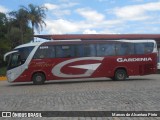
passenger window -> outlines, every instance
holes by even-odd
[[[147,43],[135,43],[135,46],[136,54],[140,54],[151,53],[153,52],[154,44],[155,43],[151,43],[145,42]]]
[[[84,45],[76,45],[75,48],[75,56],[78,57],[84,57]]]
[[[115,44],[97,44],[97,56],[111,56],[115,55]]]
[[[54,46],[40,46],[36,52],[34,56],[34,59],[38,59],[49,58],[55,58],[55,51]]]
[[[145,43],[145,53],[152,53],[153,52],[154,44],[155,43]]]
[[[84,46],[84,56],[87,57],[91,57],[96,56],[96,52],[95,45],[93,44],[87,44],[85,45]]]
[[[67,58],[74,57],[75,56],[74,51],[74,46],[66,45],[62,45],[64,46],[56,46],[56,57],[59,58]]]
[[[134,54],[134,44],[128,43],[120,43],[116,44],[116,54],[119,55],[129,55]]]
[[[145,52],[145,47],[144,43],[135,43],[135,50],[136,54],[144,54]]]

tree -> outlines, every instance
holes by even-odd
[[[21,43],[24,43],[24,33],[26,28],[28,24],[28,16],[26,15],[28,15],[26,11],[25,10],[21,8],[22,9],[20,9],[17,11],[13,11],[8,14],[12,17],[14,18],[11,20],[13,24],[14,23],[15,26],[17,24],[20,30],[21,39]]]
[[[7,38],[7,22],[8,24],[7,18],[5,14],[0,12],[0,67],[4,65],[3,62],[3,54],[5,53],[10,49],[9,44],[10,44]]]
[[[11,38],[11,42],[12,41],[10,46],[13,48],[16,47],[16,46],[21,44],[21,36],[18,35],[22,33],[21,32],[20,29],[16,27],[12,27],[9,34],[9,38]]]
[[[28,7],[29,8],[22,6],[19,10],[10,12],[7,16],[6,14],[0,12],[0,68],[3,64],[3,55],[7,52],[14,48],[14,47],[19,45],[30,41],[33,39],[34,29],[34,28],[39,32],[43,29],[43,25],[46,25],[44,21],[45,17],[46,17],[45,10],[47,10],[45,7],[33,5],[34,4],[29,4]],[[31,23],[31,28],[30,26]]]
[[[6,25],[5,24],[7,21],[6,15],[4,13],[0,12],[0,26]]]
[[[29,8],[27,8],[23,6],[22,5],[22,9],[26,10],[28,14],[28,19],[30,20],[32,27],[32,32],[34,35],[34,28],[39,32],[43,29],[43,25],[46,25],[44,21],[44,20],[46,17],[45,11],[48,9],[43,6],[38,6],[31,4],[29,4],[28,7]]]

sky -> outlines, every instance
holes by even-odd
[[[36,32],[36,34],[143,34],[141,33],[148,34],[160,34],[160,0],[0,0],[0,12],[7,13],[11,11],[18,10],[22,5],[27,6],[31,3],[35,5],[44,6],[48,8],[46,12],[46,19],[44,20],[46,23],[46,27],[40,33]]]

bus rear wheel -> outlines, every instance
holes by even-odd
[[[117,69],[114,76],[114,80],[124,80],[128,77],[127,76],[126,70],[122,69],[118,69],[118,71]]]
[[[42,73],[35,73],[32,78],[33,82],[33,84],[38,85],[44,84],[45,80],[45,75]]]

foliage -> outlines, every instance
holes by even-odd
[[[0,67],[0,76],[4,76],[6,73],[6,67],[2,67],[1,69]]]
[[[0,66],[4,65],[3,64],[2,59],[3,61],[3,54],[9,50],[10,50],[9,44],[9,40],[7,38],[7,29],[8,31],[7,26],[7,21],[8,23],[6,15],[4,13],[0,13]]]
[[[16,26],[17,24],[20,32],[20,35],[21,43],[25,43],[24,42],[23,38],[24,40],[23,34],[24,36],[25,28],[26,28],[28,24],[27,13],[24,9],[20,9],[17,11],[13,11],[9,13],[9,15],[14,18],[12,20],[14,21],[11,21],[15,23]]]
[[[32,31],[34,34],[34,29],[35,27],[38,32],[39,32],[43,29],[43,25],[46,25],[44,21],[44,20],[46,16],[45,11],[48,9],[43,6],[38,6],[31,4],[30,5],[29,3],[28,8],[24,6],[22,6],[22,10],[23,9],[27,12],[28,16],[28,19],[31,23],[32,27]]]
[[[43,23],[45,26],[44,18],[45,20],[45,12],[46,8],[39,6],[34,5],[29,3],[28,8],[27,8],[23,6],[19,9],[16,11],[12,11],[7,14],[3,13],[0,12],[0,69],[3,65],[4,67],[3,59],[3,55],[15,47],[21,44],[27,43],[33,39],[34,28],[36,28],[36,30],[41,31],[43,27]],[[32,25],[31,27],[29,26]]]

